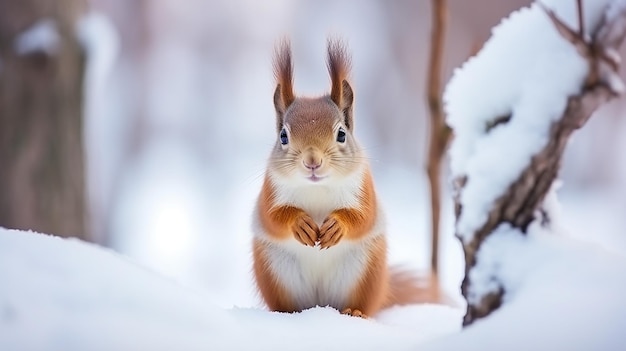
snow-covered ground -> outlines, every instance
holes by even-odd
[[[0,350],[212,350],[307,350],[356,348],[377,350],[389,347],[396,349],[441,335],[457,331],[460,325],[461,310],[441,306],[416,306],[388,311],[371,321],[345,316],[330,308],[318,308],[293,315],[267,312],[256,308],[223,309],[216,306],[208,295],[181,285],[144,268],[111,251],[75,240],[0,228]]]
[[[515,252],[519,262],[534,262],[524,268],[525,282],[507,304],[487,319],[460,332],[462,310],[445,306],[419,305],[391,308],[368,320],[341,315],[334,309],[319,307],[296,314],[273,313],[254,307],[220,308],[213,302],[211,296],[159,275],[112,251],[72,239],[65,239],[29,232],[0,229],[0,350],[7,350],[227,350],[341,350],[350,349],[373,350],[548,350],[622,350],[626,339],[626,258],[595,246],[560,237],[532,237],[546,248],[541,253],[532,250]]]

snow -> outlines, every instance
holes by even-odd
[[[193,349],[197,348],[198,336],[204,333],[219,346],[222,333],[217,333],[230,325],[226,313],[204,302],[201,295],[189,292],[181,299],[179,286],[127,261],[111,251],[105,250],[74,240],[65,240],[49,236],[10,230],[0,230],[0,278],[2,289],[0,296],[0,324],[0,349],[6,350],[29,349],[48,350],[113,349],[126,349],[130,346],[144,346],[156,349]]]
[[[43,350],[127,350],[131,349],[170,350],[230,349],[235,350],[291,350],[295,347],[304,350],[340,350],[348,348],[372,349],[404,349],[405,345],[429,340],[436,336],[458,331],[460,325],[461,311],[450,307],[429,305],[398,308],[387,311],[375,320],[365,320],[341,315],[334,309],[319,307],[296,314],[271,313],[258,308],[238,308],[224,309],[216,307],[207,295],[156,274],[111,251],[73,239],[63,239],[35,233],[0,228],[0,344],[0,350],[32,349]]]
[[[523,168],[529,164],[530,158],[546,144],[550,125],[561,115],[566,105],[568,97],[577,93],[584,82],[588,69],[585,59],[580,56],[573,45],[563,39],[539,4],[535,3],[531,6],[516,11],[494,28],[491,37],[478,54],[456,70],[444,93],[444,99],[448,123],[454,129],[455,137],[450,149],[452,178],[468,175],[468,180],[461,194],[460,200],[463,210],[457,225],[457,231],[464,242],[472,239],[473,234],[485,221],[492,204],[518,176]],[[546,0],[542,2],[559,17],[573,28],[577,28],[575,1]],[[585,2],[585,23],[588,31],[596,27],[609,0]],[[512,116],[507,123],[499,125],[488,131],[488,126],[504,116]]]
[[[97,112],[98,107],[93,100],[102,94],[102,86],[106,81],[106,77],[110,74],[113,63],[117,55],[119,44],[117,35],[113,26],[109,19],[100,13],[90,12],[79,19],[76,25],[76,34],[77,38],[87,53],[87,64],[85,76],[85,89],[87,104],[86,116],[91,116]]]
[[[42,52],[48,55],[52,55],[56,53],[57,48],[59,44],[60,38],[55,22],[51,19],[40,19],[15,39],[14,46],[15,51],[20,55],[25,55],[38,52]]]
[[[544,350],[562,349],[575,350],[620,350],[626,339],[626,264],[626,257],[560,236],[532,234],[524,238],[504,227],[485,247],[496,255],[506,255],[512,259],[496,269],[514,281],[525,281],[515,288],[506,304],[488,318],[460,331],[462,310],[441,305],[416,305],[390,308],[369,320],[345,316],[330,308],[318,307],[294,314],[275,313],[252,307],[221,308],[215,305],[208,294],[159,275],[110,250],[73,239],[65,239],[34,233],[0,228],[0,350],[32,349],[41,350],[109,350],[114,349],[189,350],[212,349],[247,350],[340,350],[351,349],[374,350],[519,350],[523,349]],[[518,236],[515,243],[506,236]]]
[[[507,288],[504,305],[488,317],[477,322],[461,332],[436,341],[420,350],[451,350],[463,345],[463,350],[621,350],[626,340],[626,302],[623,297],[626,292],[626,260],[624,256],[611,254],[606,250],[551,234],[547,235],[533,230],[525,236],[505,226],[500,228],[480,248],[493,258],[482,267],[497,271],[499,279],[503,278]],[[497,260],[497,257],[506,257],[506,260]]]
[[[111,164],[115,163],[116,151],[124,144],[121,140],[125,134],[119,124],[116,114],[117,101],[111,91],[111,77],[116,60],[119,56],[120,49],[119,36],[110,20],[101,13],[92,11],[83,15],[77,22],[75,26],[75,35],[86,54],[86,65],[83,88],[84,94],[84,141],[86,153],[86,164],[87,182],[90,199],[90,220],[92,224],[92,234],[95,241],[102,241],[102,229],[105,225],[103,219],[103,199],[112,194],[111,190],[103,180],[110,176]],[[124,87],[118,87],[116,91],[125,90],[121,94],[132,100],[132,94],[127,92],[132,89],[132,83],[128,82]]]

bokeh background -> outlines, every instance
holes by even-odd
[[[345,39],[353,55],[352,83],[356,94],[356,134],[368,152],[378,191],[388,214],[391,260],[418,269],[428,269],[430,240],[430,212],[425,171],[429,118],[425,96],[431,17],[430,0],[313,1],[193,0],[90,0],[82,10],[91,17],[84,80],[83,123],[87,221],[84,238],[113,249],[154,270],[213,296],[216,303],[225,307],[258,305],[250,274],[250,216],[271,147],[275,141],[271,59],[275,43],[284,36],[291,39],[294,52],[296,93],[306,95],[324,94],[330,87],[325,65],[326,37],[332,35]],[[575,237],[626,253],[626,100],[620,97],[603,107],[569,145],[563,166],[560,196],[563,207],[563,220]],[[493,26],[511,11],[531,2],[519,0],[449,0],[445,45],[444,81],[485,42]],[[463,272],[462,252],[453,235],[453,217],[446,176],[442,224],[441,273],[445,289],[456,299]],[[9,90],[21,77],[7,74],[0,49],[0,82]],[[0,0],[6,18],[16,15],[9,0]],[[8,125],[3,133],[11,135],[17,131]],[[5,142],[3,153],[14,152]],[[67,11],[58,2],[56,12]]]

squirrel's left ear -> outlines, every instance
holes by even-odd
[[[280,132],[284,123],[284,115],[288,107],[292,104],[295,99],[295,96],[293,90],[293,66],[291,56],[291,50],[289,41],[285,39],[277,46],[274,58],[274,73],[277,83],[273,99],[277,117],[277,131]]]
[[[344,44],[338,40],[328,39],[328,58],[327,63],[331,81],[331,89],[330,98],[338,107],[342,113],[344,118],[344,123],[349,130],[353,130],[353,104],[354,96],[352,88],[346,79],[350,72],[351,61]]]
[[[350,85],[347,80],[343,80],[341,86],[341,92],[335,96],[331,91],[331,97],[335,103],[339,108],[342,112],[344,117],[344,122],[346,126],[349,130],[353,130],[353,104],[354,96],[353,91]]]

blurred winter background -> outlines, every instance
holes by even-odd
[[[91,0],[90,11],[100,14],[92,38],[86,79],[85,134],[90,239],[124,254],[191,287],[208,291],[221,306],[258,306],[250,273],[250,214],[261,183],[266,161],[275,138],[272,96],[274,86],[271,65],[274,44],[285,35],[293,42],[296,92],[300,94],[323,94],[330,87],[325,65],[325,47],[327,35],[344,37],[353,54],[352,81],[356,96],[356,133],[370,156],[377,187],[388,215],[391,261],[422,269],[428,269],[430,240],[430,212],[425,172],[428,120],[425,91],[431,17],[430,1],[235,0],[231,1],[175,0]],[[575,236],[626,253],[626,151],[626,100],[620,97],[604,107],[574,139],[568,149],[562,172],[563,185],[560,194],[565,220]],[[521,0],[450,0],[445,52],[445,79],[488,38],[490,28],[511,11],[531,2]],[[458,298],[458,286],[463,273],[462,251],[453,236],[452,205],[446,188],[442,226],[441,274],[446,290]]]

